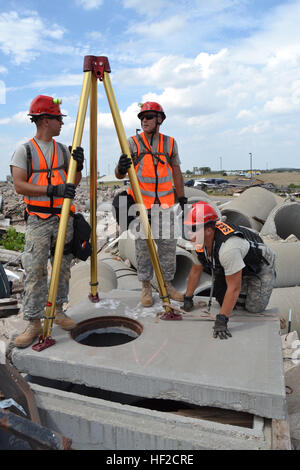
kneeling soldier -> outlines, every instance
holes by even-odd
[[[224,339],[232,336],[227,327],[231,312],[237,306],[241,307],[250,312],[256,313],[261,312],[267,307],[275,281],[275,253],[265,245],[259,235],[247,228],[221,222],[216,211],[209,203],[200,201],[192,205],[184,224],[190,228],[189,237],[194,244],[198,262],[193,265],[189,275],[187,287],[184,299],[184,309],[189,312],[193,307],[193,294],[199,283],[203,270],[208,268],[212,271],[213,295],[221,306],[220,311],[216,318],[213,337]]]

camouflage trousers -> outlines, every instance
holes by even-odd
[[[254,313],[258,313],[265,310],[269,302],[275,282],[275,270],[274,259],[270,264],[263,262],[261,270],[258,274],[249,276],[245,275],[242,279],[242,286],[237,305],[243,307],[248,311]]]
[[[176,254],[177,236],[175,224],[175,220],[173,208],[160,210],[156,210],[154,205],[150,213],[148,210],[149,215],[149,219],[154,240],[157,246],[157,251],[164,279],[167,281],[172,281],[174,277],[176,269]],[[142,237],[137,236],[135,240],[135,250],[136,256],[138,277],[139,281],[150,281],[153,277],[153,268],[146,239]]]
[[[48,294],[48,260],[50,255],[51,265],[53,262],[53,257],[50,253],[51,248],[55,247],[59,223],[59,217],[55,215],[46,219],[42,219],[36,216],[29,216],[27,221],[26,234],[26,240],[24,252],[22,256],[22,262],[25,272],[25,278],[24,285],[25,291],[23,303],[23,314],[24,320],[31,320],[43,317]],[[62,257],[61,269],[56,304],[61,305],[68,301],[70,273],[70,267],[73,255],[69,254]],[[65,244],[72,240],[73,236],[73,218],[69,217]]]

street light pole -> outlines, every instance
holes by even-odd
[[[251,180],[252,178],[252,153],[249,153],[250,161],[250,168]]]

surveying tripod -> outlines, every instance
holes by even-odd
[[[91,291],[89,298],[91,302],[99,302],[97,274],[97,234],[96,230],[97,220],[96,214],[97,204],[97,79],[103,82],[119,141],[122,152],[131,158],[131,154],[110,80],[110,65],[107,57],[85,56],[84,61],[84,77],[72,145],[71,156],[74,149],[81,144],[85,118],[89,98],[90,100],[90,208],[91,242],[92,248],[90,278]],[[43,333],[39,338],[38,343],[31,347],[37,352],[52,346],[56,341],[50,336],[55,315],[55,307],[67,227],[71,203],[71,199],[65,198],[63,202],[52,269],[43,327]],[[166,288],[150,225],[133,164],[128,171],[129,178],[136,202],[139,206],[140,216],[149,251],[151,259],[158,283],[160,296],[163,302],[165,312],[160,318],[164,320],[181,320],[181,315],[174,312]],[[66,182],[74,184],[77,167],[77,162],[71,157]]]

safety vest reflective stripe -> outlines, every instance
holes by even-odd
[[[46,160],[40,148],[33,138],[29,143],[31,154],[32,173],[28,181],[30,183],[37,185],[46,186],[49,184],[56,185],[66,183],[66,173],[64,167],[64,159],[63,152],[54,139],[53,140],[53,149],[51,167],[48,168]],[[51,199],[46,195],[42,195],[40,196],[24,196],[24,200],[27,205],[38,206],[46,208],[61,208],[64,198],[53,197],[53,203],[51,206]],[[37,215],[42,218],[48,218],[52,214],[40,213],[36,211],[30,211],[27,207],[27,212],[31,215]],[[70,209],[73,212],[75,212],[75,207],[73,204]]]
[[[153,152],[144,133],[137,136],[132,136],[137,148],[137,152],[138,162],[135,167],[136,172],[144,204],[148,210],[154,204],[156,196],[161,204],[165,204],[170,208],[175,202],[173,186],[172,168],[170,164],[170,159],[173,151],[174,139],[159,133],[159,138],[157,152]],[[128,193],[134,197],[132,190],[129,188]]]
[[[147,191],[141,189],[141,193],[147,196],[154,197],[155,199],[156,194],[155,192]],[[158,193],[160,197],[165,196],[171,194],[173,194],[173,188],[172,190],[166,191],[162,191]]]

